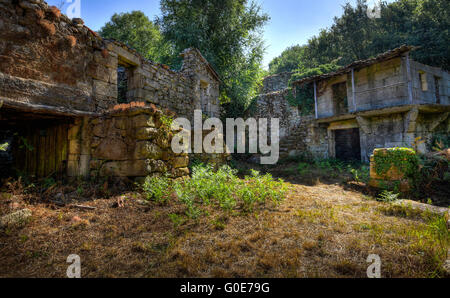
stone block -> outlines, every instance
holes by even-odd
[[[157,135],[158,134],[158,130],[156,128],[150,127],[141,127],[136,130],[136,133],[135,138],[138,140],[150,140],[154,139]]]
[[[147,141],[142,141],[144,142],[137,142],[136,145],[134,155],[134,159],[153,159],[157,160],[162,158],[163,154],[163,150],[158,146],[157,145]]]
[[[178,156],[180,157],[175,157],[172,161],[172,166],[175,168],[184,168],[188,166],[189,164],[189,157],[187,156]]]
[[[131,120],[133,123],[133,127],[139,128],[142,127],[156,127],[155,121],[153,117],[147,114],[142,114],[132,118]]]
[[[107,160],[113,160],[120,161],[128,159],[128,153],[127,146],[123,140],[119,139],[109,139],[105,138],[95,150],[93,156],[95,158]]]
[[[114,161],[105,163],[101,168],[98,175],[105,177],[105,176],[120,177],[141,177],[149,175],[148,166],[146,160],[134,160],[130,161]]]
[[[118,92],[117,85],[112,84],[98,80],[94,79],[93,82],[93,88],[94,94],[102,96],[112,97],[113,98],[117,98],[118,96]]]
[[[167,172],[168,169],[167,166],[164,161],[160,160],[149,160],[148,163],[148,168],[149,172],[153,173],[157,172],[159,173],[163,173]]]

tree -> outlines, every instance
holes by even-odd
[[[249,105],[253,97],[257,95],[263,72],[261,66],[264,50],[261,34],[262,29],[269,17],[261,12],[260,6],[246,0],[161,0],[161,7],[162,15],[157,22],[166,40],[174,45],[174,53],[178,53],[189,47],[194,47],[200,50],[205,57],[218,72],[223,83],[221,89],[221,103],[225,103],[229,117],[240,116]],[[173,56],[169,64],[175,67],[180,67],[181,59],[177,56]]]
[[[305,52],[306,46],[295,45],[290,47],[283,51],[281,55],[275,58],[270,62],[269,67],[269,73],[273,74],[285,72],[291,72],[295,70],[304,68],[303,62],[305,61]]]
[[[344,7],[344,12],[342,16],[334,19],[334,23],[330,28],[321,30],[318,36],[312,37],[305,46],[299,62],[299,67],[302,72],[307,68],[312,68],[337,60],[340,66],[348,64],[356,60],[366,59],[404,44],[422,47],[411,54],[416,61],[450,70],[450,48],[448,44],[450,37],[449,31],[450,25],[450,2],[446,0],[399,0],[390,4],[382,3],[381,12],[381,18],[370,19],[367,15],[367,0],[358,0],[355,7],[347,3]],[[272,61],[271,65],[278,65],[280,56]],[[294,64],[286,59],[283,63],[288,66]],[[284,68],[280,66],[276,73]],[[281,57],[290,56],[283,53]]]
[[[171,55],[171,46],[165,42],[159,30],[158,26],[153,23],[142,11],[134,11],[130,13],[126,13],[114,14],[111,18],[111,20],[102,27],[99,33],[103,38],[116,40],[124,43],[136,50],[147,59],[157,62],[162,62],[166,57]]]

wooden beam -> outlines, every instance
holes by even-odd
[[[315,80],[314,82],[314,92],[315,108],[315,116],[317,120],[318,118],[318,109],[317,94],[317,84]]]
[[[353,99],[354,111],[355,112],[357,111],[356,104],[356,96],[355,81],[354,70],[352,67],[352,73],[351,71],[352,79],[352,95]]]
[[[406,55],[407,79],[408,83],[408,95],[410,103],[413,104],[413,94],[412,77],[410,61],[410,57],[408,52]]]
[[[100,116],[100,114],[96,113],[89,112],[70,109],[65,107],[52,106],[37,104],[26,103],[26,102],[13,101],[9,99],[3,98],[0,97],[0,101],[2,104],[1,108],[3,109],[8,108],[17,110],[25,112],[30,112],[38,114],[49,114],[65,116],[73,117],[86,116]]]

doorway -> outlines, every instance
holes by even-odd
[[[68,130],[71,119],[28,113],[23,113],[13,110],[2,109],[0,116],[0,143],[8,143],[8,149],[0,154],[0,174],[3,178],[8,177],[21,176],[25,175],[31,178],[42,178],[54,176],[62,176],[66,173],[66,169],[68,157]]]
[[[336,158],[347,161],[361,160],[361,152],[360,137],[360,133],[359,128],[355,128],[351,129],[335,130],[335,148]]]

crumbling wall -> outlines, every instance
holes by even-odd
[[[215,116],[220,116],[219,93],[219,78],[210,65],[197,50],[191,49],[184,52],[183,70],[179,72],[170,70],[168,66],[162,65],[146,60],[132,49],[120,43],[103,39],[83,24],[81,19],[70,20],[55,7],[48,6],[44,1],[36,0],[0,1],[0,96],[6,106],[22,108],[30,108],[82,116],[100,114],[114,107],[118,102],[117,70],[119,65],[129,68],[130,74],[127,96],[128,102],[138,101],[152,103],[175,112],[180,116],[192,117],[194,108],[202,108],[201,102],[210,109]],[[201,82],[208,85],[207,92],[201,93]]]
[[[450,105],[450,74],[442,69],[422,64],[415,61],[411,61],[411,70],[413,93],[414,102],[422,104],[435,104],[439,103],[445,105]],[[427,86],[426,90],[422,90],[422,86],[420,74],[425,73],[426,84]],[[436,95],[437,88],[439,95],[439,101]],[[434,79],[437,78],[438,82]]]
[[[317,123],[315,117],[311,115],[307,116],[301,116],[297,107],[291,106],[287,99],[291,91],[285,88],[284,90],[263,94],[258,97],[256,107],[252,116],[258,119],[266,117],[269,121],[269,129],[270,127],[270,119],[274,118],[278,118],[280,123],[280,156],[282,157],[305,154],[311,154],[315,156],[324,158],[328,156],[328,142],[327,129]]]
[[[256,107],[254,110],[253,116],[257,118],[266,118],[270,120],[272,118],[278,118],[280,122],[280,138],[288,136],[293,128],[295,128],[300,122],[301,117],[300,117],[298,108],[290,105],[287,99],[287,97],[291,91],[287,89],[283,90],[260,95],[257,100]]]
[[[282,73],[269,76],[264,78],[261,92],[262,94],[269,93],[277,91],[281,91],[289,87],[289,82],[294,72],[286,72]]]
[[[95,101],[91,84],[88,74],[88,65],[93,59],[95,51],[102,49],[102,40],[76,20],[71,20],[61,14],[57,8],[48,6],[44,1],[1,1],[0,6],[0,98],[5,99],[12,99],[18,103],[55,106],[63,107],[72,110],[92,112],[96,110]]]
[[[71,130],[70,137],[70,146],[69,176],[118,177],[143,177],[153,174],[160,175],[168,173],[172,178],[188,176],[189,172],[188,168],[189,158],[186,154],[174,154],[171,148],[172,138],[175,132],[165,126],[163,119],[167,117],[159,110],[152,108],[132,108],[124,110],[116,110],[97,118],[93,118],[76,124]],[[82,161],[85,154],[87,159]]]

